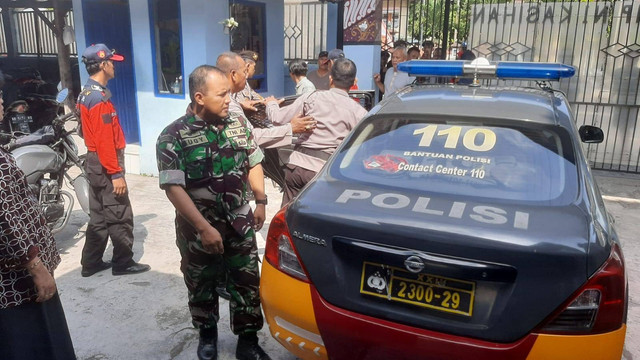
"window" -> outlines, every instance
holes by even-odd
[[[150,0],[150,8],[151,34],[154,54],[153,54],[155,91],[156,95],[162,95],[175,96],[180,98],[184,98],[183,73],[183,65],[181,47],[181,28],[179,0]]]
[[[354,132],[347,144],[342,147],[331,168],[332,175],[362,182],[434,193],[461,196],[468,198],[483,197],[508,202],[534,202],[552,204],[566,204],[575,199],[577,187],[577,173],[569,134],[557,126],[520,127],[515,124],[509,127],[476,121],[469,123],[460,122],[455,119],[394,119],[373,117],[363,121]]]
[[[258,54],[258,59],[256,62],[256,70],[254,76],[248,80],[250,85],[255,91],[262,92],[267,91],[266,68],[266,15],[265,4],[255,2],[243,1],[236,1],[230,5],[230,16],[234,18],[239,24],[237,28],[232,31],[230,38],[231,43],[230,47],[232,51],[252,50]]]

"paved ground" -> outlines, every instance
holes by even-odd
[[[158,178],[133,175],[127,175],[127,181],[130,189],[135,225],[134,259],[151,265],[152,271],[143,274],[114,277],[108,270],[87,278],[80,277],[80,260],[88,216],[81,211],[76,202],[76,209],[67,227],[55,236],[62,255],[62,262],[55,274],[78,359],[94,360],[103,359],[194,359],[198,340],[197,331],[192,328],[187,302],[187,293],[179,267],[180,257],[175,243],[174,210],[163,191],[158,188]],[[234,359],[236,340],[229,328],[229,314],[227,301],[221,299],[220,308],[221,312],[219,348],[221,360]],[[296,359],[272,338],[265,327],[260,334],[261,343],[273,359]],[[267,210],[267,220],[273,217],[282,197],[267,180],[270,204]],[[259,252],[262,257],[268,223],[258,235]],[[108,245],[105,260],[110,259],[112,247]]]
[[[130,188],[135,218],[135,259],[151,265],[152,271],[143,274],[115,277],[108,270],[85,279],[80,276],[80,257],[88,217],[77,206],[67,227],[55,237],[62,254],[62,263],[55,274],[78,358],[83,360],[114,359],[194,359],[198,339],[197,332],[192,328],[186,302],[186,291],[179,268],[179,254],[174,243],[173,208],[157,185],[157,178],[132,175],[128,175],[127,180]],[[640,245],[636,236],[640,229],[640,176],[596,172],[609,210],[617,220],[617,229],[623,241],[630,285],[629,325],[624,359],[640,359]],[[221,301],[220,359],[234,359],[235,337],[230,335],[227,302]],[[266,327],[260,334],[262,344],[273,359],[296,359],[271,338]],[[267,180],[270,204],[267,208],[267,222],[272,218],[279,205],[280,195]],[[263,255],[267,224],[258,237],[259,253]],[[111,250],[109,246],[105,259],[109,259]]]

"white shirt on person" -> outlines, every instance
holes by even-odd
[[[313,83],[306,77],[302,77],[295,87],[296,93],[296,95],[302,95],[302,94],[311,92],[316,91],[316,89]]]
[[[415,77],[409,76],[408,73],[401,71],[397,71],[392,67],[387,70],[385,75],[384,88],[385,88],[384,97],[390,96],[391,95],[400,89],[411,83],[415,80]]]

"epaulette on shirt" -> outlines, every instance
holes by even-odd
[[[101,102],[107,102],[111,98],[111,94],[108,90],[96,85],[89,85],[82,90],[78,99],[78,103],[83,105],[89,109]]]

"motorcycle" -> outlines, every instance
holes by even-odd
[[[89,214],[89,183],[83,166],[84,156],[78,156],[78,149],[72,136],[76,131],[77,126],[70,130],[65,129],[65,125],[68,121],[77,120],[76,115],[72,113],[57,116],[51,123],[29,134],[20,136],[18,132],[3,135],[10,138],[9,143],[3,146],[13,155],[19,168],[25,173],[29,187],[36,196],[52,233],[56,233],[66,226],[70,217],[74,204],[74,196],[63,188],[65,178],[74,191],[81,207],[85,213]],[[63,89],[56,98],[57,103],[62,104],[68,95],[68,89]],[[73,179],[68,172],[74,165],[79,169],[80,174]]]
[[[0,121],[0,131],[7,133],[17,132],[28,134],[46,125],[51,125],[52,120],[59,114],[60,107],[56,99],[57,90],[55,85],[45,82],[40,76],[39,71],[29,68],[22,68],[18,69],[10,69],[5,74],[6,85],[4,90],[5,110],[5,115]]]

